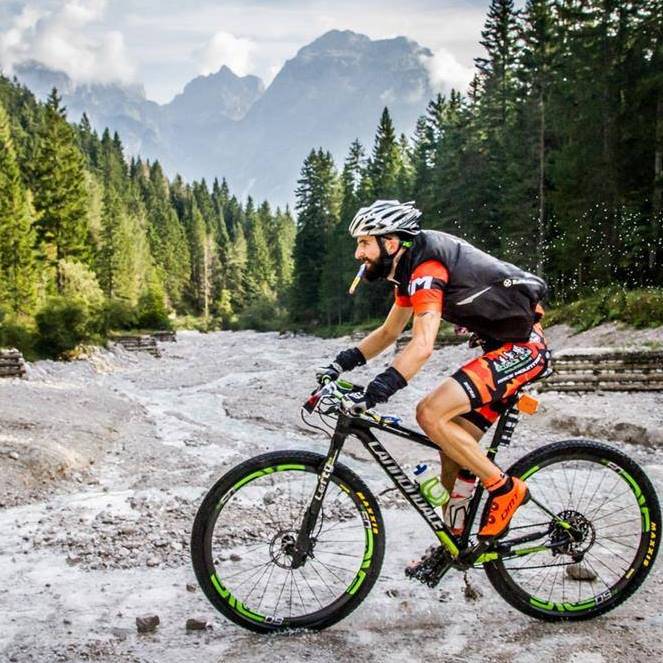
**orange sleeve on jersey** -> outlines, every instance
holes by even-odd
[[[395,303],[397,307],[407,308],[412,307],[411,297],[404,295],[398,294],[397,288],[395,290]]]
[[[433,259],[422,263],[416,267],[411,276],[409,292],[411,293],[409,298],[415,314],[430,311],[442,313],[443,309],[443,291],[448,281],[448,271],[444,265]]]

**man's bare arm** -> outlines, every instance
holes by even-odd
[[[440,326],[441,316],[439,312],[425,311],[414,316],[412,339],[395,358],[392,365],[408,382],[416,375],[432,354],[436,337]]]
[[[407,324],[412,314],[412,309],[408,307],[399,307],[394,304],[383,324],[372,332],[360,342],[357,346],[366,360],[367,360],[379,354],[388,347],[394,343]]]

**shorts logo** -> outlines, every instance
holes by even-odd
[[[494,368],[497,373],[502,373],[511,369],[513,369],[527,362],[532,356],[532,350],[526,347],[514,346],[511,350],[504,353],[497,358],[494,362]]]
[[[432,289],[433,276],[425,276],[414,279],[409,283],[408,292],[410,296],[413,296],[417,290],[426,289]]]

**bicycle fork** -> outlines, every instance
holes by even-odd
[[[319,517],[321,507],[327,491],[330,479],[334,471],[336,462],[349,432],[349,418],[341,415],[331,439],[329,450],[326,458],[318,473],[318,481],[310,503],[304,514],[299,532],[292,551],[292,569],[300,568],[313,552],[312,534]]]

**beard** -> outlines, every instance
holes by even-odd
[[[363,279],[368,282],[372,282],[384,277],[388,274],[388,270],[385,272],[383,261],[380,257],[378,260],[369,260],[364,263],[366,267],[363,275]]]
[[[366,268],[363,277],[366,281],[371,282],[385,278],[390,274],[394,261],[395,255],[389,255],[386,250],[382,240],[378,239],[380,246],[380,256],[375,260],[365,260]]]

